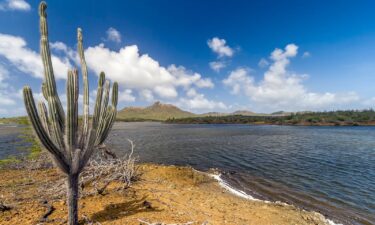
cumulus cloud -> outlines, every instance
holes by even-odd
[[[116,80],[121,86],[139,91],[141,96],[149,100],[151,99],[151,95],[155,94],[162,98],[176,98],[178,95],[178,88],[180,87],[186,89],[192,86],[195,86],[199,88],[212,88],[214,85],[209,78],[204,78],[198,73],[192,72],[181,66],[171,65],[166,68],[161,65],[147,54],[141,55],[137,46],[136,45],[126,46],[117,51],[112,51],[101,44],[101,45],[90,47],[85,51],[86,59],[89,68],[98,74],[102,71],[106,72],[108,78],[112,80]]]
[[[110,27],[106,32],[107,36],[107,40],[110,41],[117,42],[115,43],[120,43],[121,41],[121,33],[119,31],[112,27]]]
[[[214,62],[210,62],[209,65],[211,69],[217,72],[218,72],[222,69],[226,67],[226,66],[225,62],[221,61],[212,61]]]
[[[6,81],[6,80],[9,76],[9,72],[8,71],[5,67],[0,64],[0,105],[5,105],[7,106],[11,105],[15,105],[16,102],[13,100],[13,96],[12,96],[8,94],[12,92],[9,91],[9,85]]]
[[[16,36],[5,34],[0,34],[0,56],[3,56],[19,70],[25,73],[30,74],[35,77],[39,78],[43,78],[43,68],[42,61],[40,55],[36,52],[28,48],[26,42],[23,38]],[[67,57],[62,58],[52,55],[52,61],[54,68],[55,75],[57,79],[65,79],[68,69],[72,67]]]
[[[264,68],[268,66],[269,64],[268,60],[264,59],[266,58],[261,58],[259,62],[258,61],[258,66],[262,68]]]
[[[57,51],[55,52],[60,52],[64,53],[67,58],[63,59],[66,61],[68,60],[68,58],[74,62],[74,63],[79,64],[79,57],[76,51],[75,51],[69,47],[64,43],[59,41],[55,42],[50,43],[50,47],[51,49]]]
[[[213,88],[214,84],[210,78],[205,78],[201,74],[173,64],[166,67],[160,65],[158,61],[145,54],[140,54],[137,45],[125,46],[118,51],[114,51],[107,48],[102,43],[96,46],[88,47],[85,51],[86,59],[89,70],[99,75],[101,71],[105,71],[108,79],[115,80],[120,84],[119,100],[125,102],[131,102],[136,100],[136,94],[140,100],[151,101],[155,99],[164,99],[170,101],[178,99],[179,95],[184,94],[189,88]],[[43,78],[43,67],[39,53],[29,48],[25,40],[21,37],[5,34],[0,34],[0,56],[9,62],[6,68],[11,67],[31,76],[38,78]],[[79,58],[77,52],[62,42],[57,41],[49,44],[53,53],[52,61],[56,78],[66,78],[67,70],[74,65],[79,65]],[[7,76],[7,70],[1,69],[1,81]],[[6,83],[0,82],[3,87]],[[4,93],[1,98],[5,99]]]
[[[2,85],[4,80],[7,78],[8,78],[9,74],[8,70],[2,65],[0,63],[0,88],[1,86]]]
[[[5,10],[23,11],[28,11],[32,8],[31,7],[26,1],[22,0],[6,0],[0,3],[0,10],[7,11]]]
[[[186,91],[186,97],[184,97],[180,98],[176,105],[182,108],[190,110],[224,110],[228,108],[223,102],[219,101],[215,101],[207,99],[204,94],[199,93],[193,88],[190,89]]]
[[[218,55],[218,57],[232,57],[234,53],[234,50],[226,44],[226,40],[225,39],[221,39],[217,37],[215,37],[207,41],[207,43],[210,49]]]
[[[152,92],[151,91],[147,89],[144,89],[140,91],[139,94],[142,100],[144,100],[149,102],[154,101],[154,97]]]
[[[264,74],[263,78],[260,82],[256,83],[254,77],[250,75],[250,71],[245,68],[239,68],[231,72],[227,78],[223,80],[224,85],[230,87],[232,94],[241,94],[243,93],[251,99],[253,103],[263,110],[289,110],[293,111],[298,110],[314,110],[325,109],[325,107],[337,107],[360,100],[358,96],[355,92],[344,93],[340,94],[327,92],[323,93],[317,93],[308,91],[302,82],[309,76],[296,74],[286,69],[290,63],[290,59],[296,56],[298,52],[298,47],[294,44],[289,44],[283,49],[275,49],[271,54],[270,58],[272,61],[268,69]]]
[[[118,100],[121,102],[134,102],[136,100],[135,95],[134,97],[131,89],[127,89],[123,91],[121,91],[119,92],[119,96]]]

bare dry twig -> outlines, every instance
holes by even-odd
[[[52,205],[48,203],[49,202],[45,200],[43,203],[43,204],[47,209],[47,210],[42,216],[39,221],[42,222],[48,221],[47,220],[49,215],[50,216],[52,214],[55,209]]]
[[[98,158],[91,160],[88,164],[86,168],[81,175],[81,188],[84,189],[89,185],[92,185],[95,189],[97,194],[103,194],[108,185],[113,182],[117,181],[123,184],[122,189],[128,188],[136,178],[137,176],[136,158],[133,155],[135,146],[133,142],[128,139],[131,146],[130,153],[122,157],[114,157],[110,158],[101,156]]]

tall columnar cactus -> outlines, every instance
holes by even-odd
[[[89,120],[89,86],[87,70],[87,66],[85,60],[81,29],[77,30],[78,48],[78,52],[80,57],[84,88],[83,107],[83,121],[80,129],[78,119],[78,103],[79,91],[78,72],[76,69],[68,70],[66,86],[67,104],[65,113],[58,95],[52,64],[49,46],[46,10],[47,6],[45,2],[41,2],[39,6],[40,24],[40,31],[41,35],[40,44],[40,50],[44,68],[44,81],[42,85],[42,89],[43,95],[48,105],[48,110],[44,102],[39,102],[37,108],[35,104],[31,88],[27,86],[24,87],[23,92],[24,100],[27,112],[36,134],[42,144],[51,154],[57,167],[67,176],[67,200],[69,211],[69,217],[68,221],[70,225],[74,225],[78,224],[78,210],[77,206],[79,190],[78,191],[79,175],[95,149],[101,146],[107,137],[116,117],[118,96],[118,86],[116,82],[113,84],[111,105],[108,105],[110,96],[110,82],[105,80],[105,74],[102,72],[99,77],[96,101],[92,121]]]

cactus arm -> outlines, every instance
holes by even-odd
[[[100,145],[104,143],[105,139],[107,138],[110,131],[114,123],[116,115],[117,114],[116,109],[111,106],[109,106],[107,112],[105,120],[105,124],[104,124],[102,129],[96,141],[96,145]]]
[[[109,100],[110,84],[109,80],[107,80],[105,81],[104,90],[104,96],[102,100],[101,110],[100,112],[99,119],[100,117],[99,123],[101,123],[104,118],[105,117],[108,104]]]
[[[48,34],[47,19],[46,10],[47,6],[45,2],[41,2],[39,6],[40,26],[40,32],[41,36],[40,41],[40,51],[44,68],[46,93],[49,97],[54,96],[52,97],[56,98],[54,102],[55,102],[57,111],[56,120],[60,123],[60,127],[64,127],[64,114],[60,99],[57,94],[56,84],[54,76],[50,51],[49,46]]]
[[[98,121],[97,132],[97,138],[98,140],[101,135],[101,134],[104,129],[106,116],[108,103],[109,101],[110,83],[107,79],[105,82],[104,89],[104,95],[102,99],[102,101],[100,113]]]
[[[64,150],[65,148],[63,136],[63,129],[62,129],[58,119],[58,111],[57,107],[56,100],[55,98],[50,96],[48,99],[49,114],[51,119],[51,131],[53,139],[55,140],[57,145],[60,148],[58,149]]]
[[[48,97],[48,96],[46,84],[44,81],[42,84],[42,92],[44,99],[46,99],[47,101]]]
[[[112,106],[115,108],[117,108],[118,98],[118,83],[116,82],[114,82],[112,89]]]
[[[49,137],[50,135],[49,129],[48,116],[48,112],[45,104],[43,103],[45,102],[40,101],[38,104],[38,111],[40,119],[42,123],[43,127],[46,132]]]
[[[100,113],[102,101],[103,89],[103,85],[105,81],[105,76],[104,72],[101,72],[99,78],[98,84],[96,101],[94,110],[93,119],[93,123],[92,127],[95,129],[97,129],[99,120]]]
[[[80,159],[79,171],[83,169],[87,163],[89,159],[93,153],[95,149],[94,144],[95,144],[96,136],[96,130],[91,128],[89,132],[86,144],[83,151],[82,152]]]
[[[87,66],[84,54],[83,39],[82,31],[79,27],[77,31],[78,53],[80,58],[82,75],[83,75],[84,92],[83,101],[83,121],[82,134],[81,138],[83,138],[87,137],[89,129],[89,86],[88,77]],[[82,143],[86,140],[82,140],[81,143]]]
[[[26,109],[27,112],[31,122],[36,134],[43,145],[54,157],[56,163],[63,172],[68,173],[69,171],[69,165],[64,155],[52,141],[43,127],[42,122],[41,122],[37,112],[32,92],[31,88],[27,86],[25,86],[23,90],[24,101]]]
[[[105,127],[100,136],[99,140],[97,141],[98,145],[104,144],[103,143],[108,136],[109,132],[114,124],[117,113],[118,95],[118,83],[116,82],[114,82],[112,89],[112,107],[107,107],[112,109],[107,109],[107,112],[109,112],[108,118],[107,120],[108,122]]]
[[[66,147],[71,154],[75,148],[76,140],[76,133],[78,125],[77,109],[78,107],[78,77],[77,70],[73,70],[75,71],[68,71],[68,76],[66,88],[67,88],[67,110],[65,129]]]

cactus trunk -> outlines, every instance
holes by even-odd
[[[70,174],[69,176],[68,174],[67,185],[67,195],[68,215],[68,224],[70,225],[74,225],[78,224],[78,208],[79,188],[79,177],[78,175]]]
[[[67,189],[68,225],[78,225],[79,175],[91,156],[96,149],[103,144],[115,120],[118,97],[118,84],[115,82],[112,89],[112,105],[108,106],[109,102],[110,82],[105,80],[105,75],[102,71],[100,75],[98,85],[98,91],[93,118],[91,122],[89,120],[89,84],[88,80],[87,67],[84,56],[83,40],[81,28],[77,30],[78,51],[80,57],[83,76],[84,93],[83,112],[83,123],[81,129],[78,125],[78,97],[79,93],[78,74],[78,69],[69,70],[66,84],[67,100],[66,115],[63,109],[57,90],[52,66],[52,62],[49,48],[47,19],[46,10],[47,6],[45,2],[41,2],[39,6],[40,24],[40,31],[41,35],[40,46],[45,78],[42,87],[43,95],[47,103],[48,107],[42,102],[39,103],[37,109],[33,96],[31,88],[27,86],[24,87],[23,92],[25,107],[32,125],[37,136],[44,147],[52,156],[56,165],[67,177]]]

